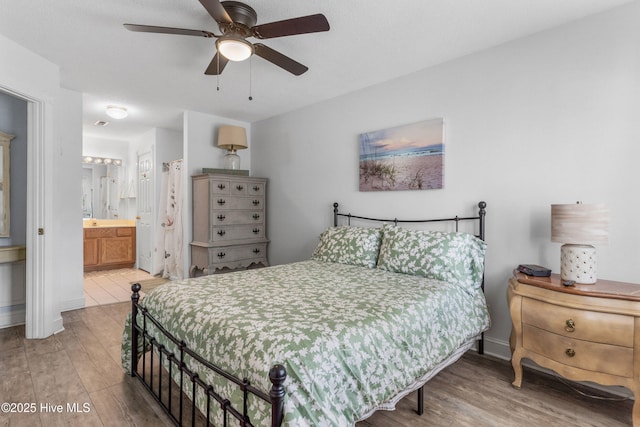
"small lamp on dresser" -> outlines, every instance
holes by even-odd
[[[551,205],[551,241],[562,243],[561,252],[561,267],[560,274],[562,280],[568,280],[583,284],[594,284],[597,280],[597,273],[596,252],[594,244],[608,244],[608,236],[609,212],[604,204],[584,204],[578,202],[574,204],[558,204]]]
[[[240,169],[240,156],[235,152],[239,149],[245,149],[248,147],[245,128],[238,126],[225,125],[220,127],[218,132],[217,145],[220,148],[226,149],[227,153],[224,158],[224,169],[236,170]]]

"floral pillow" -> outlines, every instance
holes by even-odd
[[[382,233],[380,228],[367,228],[359,227],[342,226],[329,228],[322,233],[318,244],[312,256],[312,259],[331,262],[369,267],[370,268],[375,267],[378,257]]]
[[[383,235],[377,267],[389,271],[414,275],[440,280],[459,285],[469,290],[474,290],[481,286],[484,268],[485,242],[470,234],[465,233],[413,230],[404,229],[386,223],[383,229]]]

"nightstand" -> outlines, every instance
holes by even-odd
[[[521,387],[523,378],[521,360],[526,357],[541,366],[552,370],[565,378],[576,381],[590,381],[604,385],[621,385],[632,391],[635,397],[632,417],[634,426],[640,427],[640,355],[635,352],[640,349],[640,285],[622,282],[599,280],[594,284],[563,287],[559,275],[553,274],[549,277],[531,277],[515,271],[508,288],[508,302],[513,325],[510,340],[515,379],[512,384],[517,388]]]

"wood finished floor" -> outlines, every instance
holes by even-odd
[[[120,365],[120,337],[129,303],[119,303],[92,307],[63,313],[65,331],[44,340],[25,340],[23,327],[14,327],[0,330],[0,402],[37,403],[37,412],[32,414],[0,414],[0,426],[160,426],[172,425],[139,384],[125,374]],[[582,397],[554,378],[526,369],[523,387],[520,391],[511,388],[512,372],[508,362],[469,352],[457,363],[443,371],[428,383],[425,392],[425,413],[421,418],[415,414],[416,392],[399,402],[397,411],[379,412],[356,427],[411,426],[421,427],[444,426],[601,426],[614,427],[631,425],[632,401],[611,402]],[[47,403],[64,406],[63,414],[45,413],[39,407]],[[87,403],[88,413],[66,413],[66,403],[77,403],[80,408]]]

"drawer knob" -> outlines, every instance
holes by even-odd
[[[255,248],[253,251],[253,253],[257,254],[260,253],[260,249],[259,248]]]
[[[226,233],[226,231],[224,230],[220,230],[216,233],[220,236],[224,236]]]
[[[224,221],[226,217],[226,216],[221,214],[217,216],[217,219],[220,221]]]
[[[253,188],[254,191],[257,192],[261,189],[260,188],[258,185],[255,185]]]
[[[571,348],[567,348],[565,352],[565,354],[569,357],[574,357],[575,355],[575,351]]]
[[[226,253],[222,252],[220,252],[216,255],[220,258],[224,258],[226,255]]]
[[[245,188],[241,185],[237,185],[236,188],[238,191],[241,191]]]
[[[567,319],[566,322],[565,331],[569,332],[573,332],[575,329],[575,321],[572,319]]]
[[[223,199],[218,199],[217,202],[219,205],[223,205],[227,202]]]
[[[255,228],[252,230],[254,234],[258,234],[260,231],[260,229],[259,228]]]
[[[256,213],[254,215],[253,213],[253,218],[254,220],[258,220],[260,219],[260,215]]]
[[[218,183],[218,187],[220,190],[224,190],[226,188],[225,184],[220,183],[219,185]]]
[[[253,202],[252,202],[254,206],[258,206],[260,203],[260,201],[258,200],[253,200]]]

